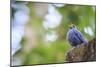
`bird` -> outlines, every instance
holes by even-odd
[[[69,29],[67,33],[67,39],[71,45],[71,46],[75,46],[74,47],[83,43],[87,44],[88,42],[83,35],[77,28],[74,24],[70,24],[72,25],[69,25]]]

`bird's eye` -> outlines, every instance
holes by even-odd
[[[76,25],[73,24],[69,25],[70,30],[71,29],[76,27],[74,26]]]
[[[74,28],[75,28],[75,25],[71,26]]]

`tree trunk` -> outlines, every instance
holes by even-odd
[[[88,42],[88,44],[83,44],[79,45],[76,47],[72,47],[72,49],[67,52],[66,55],[66,61],[69,62],[83,62],[92,61],[96,61],[96,38],[93,39]]]

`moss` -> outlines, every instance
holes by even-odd
[[[66,59],[67,62],[81,62],[94,61],[96,60],[96,47],[95,38],[93,39],[92,40],[87,43],[89,44],[83,44],[79,45],[76,47],[72,47],[72,49],[71,49],[67,52]]]

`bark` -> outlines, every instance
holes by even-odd
[[[66,61],[69,62],[85,62],[92,61],[96,61],[96,38],[93,39],[88,42],[88,44],[81,44],[76,47],[71,47],[73,48],[69,50],[66,54]]]

